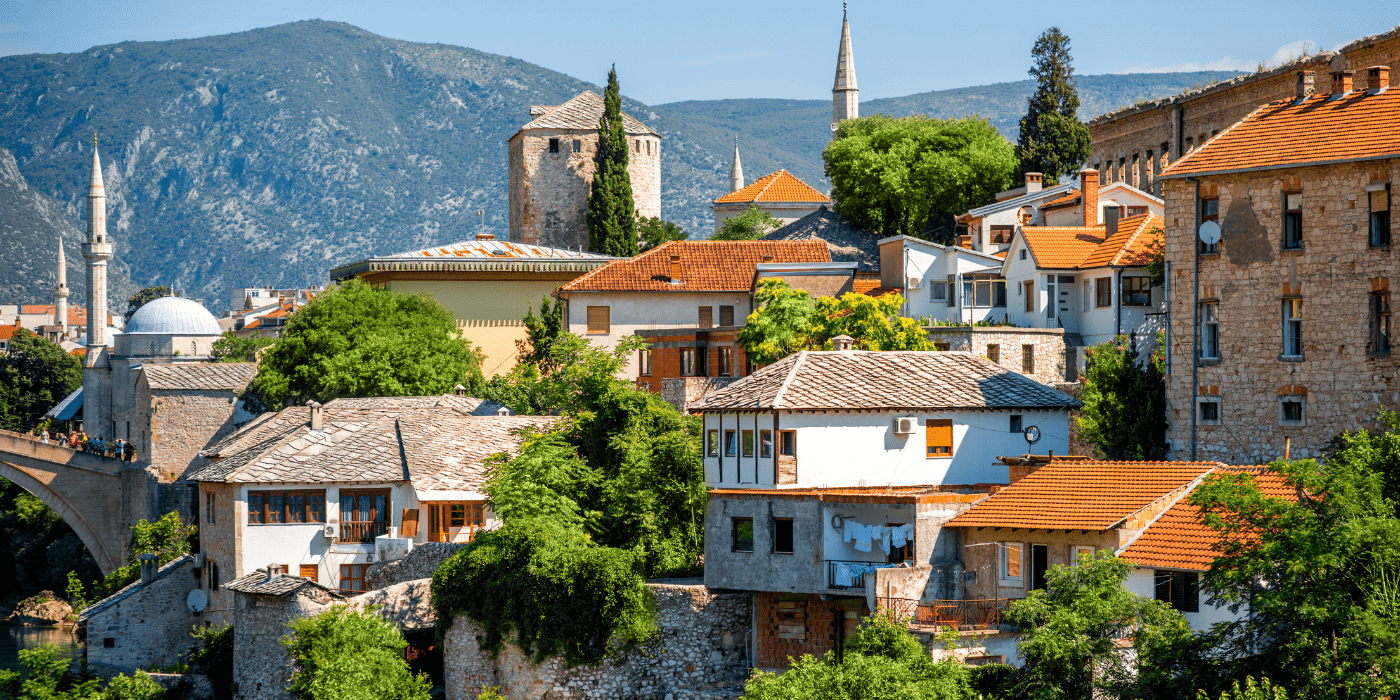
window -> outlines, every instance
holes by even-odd
[[[308,579],[314,582],[318,582],[318,578],[319,566],[314,564],[309,565],[303,564],[299,566],[299,571],[298,575],[302,578]]]
[[[736,552],[753,552],[753,518],[732,518],[732,550]]]
[[[734,326],[734,306],[730,305],[723,305],[719,307],[719,326]]]
[[[1014,414],[1009,417],[1009,432],[1014,433],[1022,433],[1024,429],[1023,426],[1023,416],[1018,414]]]
[[[772,430],[759,430],[759,458],[771,458],[773,445]]]
[[[720,443],[719,440],[719,431],[713,429],[707,431],[706,450],[708,456],[718,456]]]
[[[795,431],[787,430],[789,431],[779,431],[779,454],[783,456],[795,456]]]
[[[1047,275],[1045,278],[1045,288],[1047,292],[1047,304],[1045,314],[1047,319],[1053,319],[1056,315],[1057,300],[1056,287],[1056,275]]]
[[[249,524],[303,523],[325,522],[325,491],[259,491],[249,492],[248,502]]]
[[[581,153],[581,141],[576,139],[572,143],[572,148],[574,153]]]
[[[1390,230],[1390,186],[1387,182],[1385,189],[1381,190],[1368,192],[1369,214],[1369,242],[1372,247],[1389,246],[1391,241]]]
[[[1019,255],[1019,259],[1022,260],[1026,260],[1027,258],[1027,252],[1025,249],[1021,249]]]
[[[341,540],[347,542],[373,542],[374,537],[386,534],[390,518],[390,493],[389,489],[358,490],[340,489],[340,498]]]
[[[1284,426],[1304,426],[1306,415],[1305,408],[1305,397],[1297,396],[1285,396],[1280,398],[1280,424]]]
[[[637,138],[634,142],[634,152],[639,153],[641,152],[641,140]]]
[[[951,350],[951,345],[947,342],[934,342],[934,349],[937,351],[941,351],[945,352]]]
[[[993,225],[991,228],[991,243],[994,245],[1004,245],[1010,243],[1013,235],[1015,227],[1010,225]]]
[[[1302,193],[1284,193],[1283,239],[1282,244],[1283,249],[1300,249],[1302,245]]]
[[[1200,305],[1201,337],[1200,358],[1205,359],[1216,359],[1220,358],[1219,343],[1219,335],[1218,310],[1217,303],[1205,303]]]
[[[737,456],[737,436],[735,430],[724,430],[725,440],[725,456]]]
[[[734,347],[721,347],[719,350],[719,362],[718,375],[726,377],[734,375]]]
[[[560,139],[556,138],[549,138],[549,153],[560,153]]]
[[[1221,400],[1217,397],[1197,397],[1197,419],[1199,424],[1208,425],[1221,425]]]
[[[1024,312],[1029,313],[1034,313],[1034,281],[1027,281],[1022,284],[1024,291]]]
[[[994,363],[999,363],[1000,359],[999,344],[988,344],[986,350],[986,358]]]
[[[1112,306],[1112,277],[1102,277],[1094,280],[1095,288],[1095,306],[1099,308],[1104,308]]]
[[[947,301],[947,283],[940,281],[930,283],[930,301],[933,302]]]
[[[969,275],[964,277],[963,286],[963,306],[970,308],[1006,307],[1006,283],[1004,279],[985,277],[973,277]]]
[[[1282,332],[1283,344],[1282,354],[1287,357],[1303,357],[1303,347],[1301,335],[1302,327],[1302,299],[1293,299],[1283,299],[1282,304],[1283,326]]]
[[[218,564],[210,560],[207,564],[210,586],[210,591],[217,591],[221,584],[219,569]]]
[[[713,307],[707,306],[698,307],[698,328],[711,328],[713,325]]]
[[[1128,206],[1126,209],[1128,218],[1147,215],[1148,211],[1148,207],[1144,206]]]
[[[1370,313],[1370,340],[1368,349],[1369,353],[1390,353],[1389,341],[1390,321],[1389,292],[1376,292],[1371,294],[1369,299]]]
[[[368,564],[342,564],[340,567],[340,580],[339,589],[342,591],[361,592],[366,590],[364,581],[366,569],[370,568]]]
[[[652,376],[652,350],[639,350],[638,367],[639,376]]]
[[[754,439],[755,435],[753,430],[741,430],[742,446],[742,457],[753,457],[755,448]]]
[[[774,528],[774,552],[782,554],[792,554],[794,551],[794,521],[790,518],[777,518],[773,520]]]
[[[1186,572],[1154,570],[1156,600],[1168,602],[1173,609],[1183,612],[1199,613],[1199,574],[1195,572]]]
[[[931,459],[936,458],[948,458],[953,456],[953,434],[952,421],[948,419],[927,419],[926,424],[926,441],[927,457]]]
[[[1126,306],[1151,306],[1151,286],[1149,277],[1122,277],[1121,281],[1123,285],[1123,293],[1122,303]]]
[[[606,306],[589,306],[587,309],[587,334],[606,334],[610,333],[610,307]]]
[[[1035,345],[1022,345],[1022,374],[1034,374],[1035,370]]]
[[[681,370],[681,376],[705,376],[704,357],[704,353],[698,348],[680,348]]]
[[[215,504],[216,502],[214,494],[206,494],[205,513],[205,521],[211,524],[215,524]]]
[[[1000,579],[1004,582],[1015,584],[1022,584],[1023,574],[1023,563],[1024,545],[1020,543],[998,543],[999,560],[998,573]]]
[[[1200,199],[1200,210],[1202,224],[1206,221],[1218,221],[1219,215],[1219,200],[1216,198]],[[1197,243],[1200,254],[1217,254],[1219,251],[1219,243],[1209,244],[1202,243],[1197,237]]]
[[[1093,558],[1095,551],[1094,547],[1090,546],[1072,546],[1071,551],[1072,559],[1071,566],[1077,566],[1084,557]]]

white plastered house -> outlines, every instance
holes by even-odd
[[[1000,257],[961,247],[944,245],[913,237],[900,235],[880,240],[881,274],[881,288],[897,290],[906,300],[903,315],[910,318],[967,323],[988,320],[1001,321],[1007,312],[1007,287],[1001,271],[1003,261]]]

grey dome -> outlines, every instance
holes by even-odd
[[[222,330],[214,316],[200,304],[190,299],[179,297],[162,297],[141,306],[128,322],[123,331],[123,335],[215,336],[222,335]]]

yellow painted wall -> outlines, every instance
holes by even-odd
[[[427,293],[453,312],[463,336],[487,355],[482,368],[487,377],[507,372],[515,365],[516,341],[527,337],[522,319],[528,308],[533,307],[537,313],[541,299],[566,282],[555,280],[390,280],[386,283],[391,291],[411,293]]]

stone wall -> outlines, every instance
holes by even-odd
[[[708,396],[730,385],[743,377],[677,377],[660,380],[662,399],[674,406],[680,411],[685,412],[688,406],[696,403]]]
[[[152,390],[150,401],[150,449],[142,458],[155,467],[168,479],[175,479],[207,465],[209,461],[198,453],[234,430],[233,416],[235,407],[234,394],[227,390],[205,391],[174,391]]]
[[[582,698],[658,698],[738,697],[749,670],[745,638],[750,629],[750,596],[746,594],[712,594],[704,586],[651,583],[647,587],[655,594],[659,634],[655,640],[623,658],[620,664],[606,661],[596,667],[582,666],[567,670],[559,658],[551,658],[535,666],[510,644],[494,659],[478,647],[479,628],[467,618],[456,618],[444,641],[444,676],[447,700],[472,700],[484,687],[495,686],[510,700]]]
[[[408,555],[396,561],[375,564],[368,569],[365,578],[366,589],[378,589],[420,579],[431,579],[438,568],[448,558],[457,551],[466,546],[466,543],[429,542],[416,545]]]
[[[1202,197],[1218,197],[1222,236],[1218,254],[1200,256],[1200,298],[1218,309],[1220,359],[1200,362],[1196,395],[1219,399],[1220,424],[1198,426],[1196,458],[1235,464],[1256,464],[1282,457],[1289,438],[1292,458],[1318,457],[1331,439],[1343,431],[1371,427],[1378,408],[1400,406],[1399,370],[1391,352],[1369,353],[1370,294],[1389,295],[1400,251],[1368,245],[1367,185],[1400,181],[1400,160],[1395,160],[1203,178]],[[1170,179],[1165,183],[1167,260],[1170,266],[1172,355],[1167,385],[1169,436],[1177,459],[1190,459],[1191,419],[1196,404],[1192,393],[1194,189],[1191,183]],[[1303,198],[1303,249],[1281,250],[1282,191],[1301,191]],[[1302,358],[1282,356],[1282,298],[1300,298],[1303,305]],[[1306,400],[1303,425],[1282,425],[1280,397],[1295,396]],[[1392,197],[1391,222],[1400,221],[1397,197]]]
[[[1056,328],[1048,329],[1020,328],[1005,326],[925,326],[930,342],[940,349],[972,353],[991,360],[991,346],[997,346],[995,362],[1006,370],[1023,374],[1040,383],[1051,385],[1064,381],[1066,369],[1065,336],[1063,329]],[[1023,346],[1033,346],[1033,371],[1025,373]]]
[[[87,658],[89,662],[131,671],[148,668],[153,665],[168,666],[180,661],[180,657],[194,647],[195,641],[190,635],[191,628],[206,621],[201,614],[192,613],[186,605],[186,597],[190,591],[201,587],[199,573],[187,559],[149,584],[137,583],[117,594],[118,598],[107,606],[86,615]],[[102,606],[100,601],[94,608]]]
[[[209,610],[223,618],[230,618],[233,605],[233,593],[221,586],[241,576],[236,556],[238,535],[240,527],[234,502],[238,487],[234,484],[204,482],[199,484],[200,522],[200,550],[206,557],[206,565],[202,573],[206,589],[210,591]],[[213,509],[208,507],[212,496]]]
[[[337,601],[326,592],[309,584],[298,593],[285,597],[253,595],[242,593],[235,594],[234,626],[234,682],[237,689],[234,700],[293,700],[288,690],[295,666],[286,649],[278,640],[288,633],[287,621],[315,614]]]
[[[1081,437],[1078,422],[1081,413],[1081,409],[1070,409],[1069,414],[1069,455],[1094,456],[1094,449],[1092,445]],[[1063,383],[1053,384],[1056,389],[1077,399],[1082,397],[1084,386],[1083,382]]]

